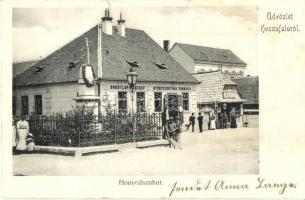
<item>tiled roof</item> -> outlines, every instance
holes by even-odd
[[[223,94],[223,90],[225,85],[235,85],[237,84],[230,79],[224,74],[220,71],[215,72],[201,73],[193,74],[195,78],[202,82],[198,85],[198,103],[203,102],[205,102],[224,101]],[[238,100],[241,100],[240,96],[238,94]]]
[[[126,37],[122,37],[118,34],[117,27],[113,27],[113,35],[102,34],[102,56],[103,74],[102,79],[107,80],[126,80],[126,74],[130,67],[127,61],[132,62],[138,62],[140,67],[134,70],[138,73],[138,81],[151,81],[174,82],[179,82],[198,83],[198,81],[191,75],[164,50],[143,31],[139,30],[126,28]],[[36,65],[16,77],[16,85],[31,85],[52,83],[77,81],[79,77],[79,67],[87,62],[85,39],[87,37],[89,42],[90,56],[91,63],[94,67],[94,71],[97,72],[97,48],[98,28],[96,26],[85,33],[40,61]],[[164,63],[167,69],[162,69],[154,63]],[[70,62],[77,63],[73,69],[67,69]],[[35,68],[40,68],[41,72],[35,72]]]
[[[34,65],[39,61],[37,60],[35,61],[31,61],[23,62],[13,63],[13,77],[17,77],[15,76],[17,75],[24,72],[26,70]]]
[[[239,91],[242,97],[243,98],[247,99],[247,102],[244,104],[259,104],[259,78],[256,76],[252,76],[254,77],[246,77],[238,79],[233,79],[237,84],[237,88]]]
[[[174,44],[177,45],[181,47],[187,54],[195,60],[195,62],[199,62],[218,63],[223,64],[244,66],[244,68],[247,64],[236,55],[230,50],[228,49],[224,49],[214,48],[202,46],[193,45],[187,44],[178,43]]]

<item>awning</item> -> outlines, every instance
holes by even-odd
[[[197,105],[198,104],[215,104],[215,102],[218,103],[242,103],[248,101],[245,99],[219,99],[217,100],[202,101],[198,101]]]
[[[222,99],[218,102],[223,103],[242,103],[248,101],[245,99]]]

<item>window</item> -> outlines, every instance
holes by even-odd
[[[156,66],[160,69],[167,69],[167,66],[163,63],[155,63]]]
[[[232,73],[230,73],[230,78],[236,78],[236,72],[235,73],[234,69]]]
[[[160,92],[155,92],[154,94],[154,98],[155,112],[161,112],[162,110],[162,93]]]
[[[137,112],[145,112],[145,92],[137,92]]]
[[[42,96],[40,95],[35,95],[34,97],[35,103],[34,101],[35,105],[34,103],[35,114],[42,115]]]
[[[118,106],[119,112],[127,112],[127,92],[118,92]]]
[[[21,99],[21,114],[24,115],[28,115],[29,114],[28,103],[28,96],[22,96]]]
[[[189,110],[189,93],[182,93],[183,103],[183,110]]]
[[[137,61],[131,62],[132,61],[127,61],[128,64],[132,67],[140,67],[140,65]]]
[[[236,90],[236,86],[234,85],[225,85],[224,88],[224,90]]]
[[[41,72],[44,67],[44,65],[40,65],[42,66],[36,66],[34,69],[35,73]]]
[[[14,95],[13,97],[12,101],[13,99],[12,106],[12,110],[13,108],[12,113],[14,115],[16,115],[16,98]]]

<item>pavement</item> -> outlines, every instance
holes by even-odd
[[[200,133],[196,129],[194,133],[190,132],[183,132],[181,135],[181,143],[182,149],[176,149],[165,147],[158,147],[139,149],[135,148],[135,144],[124,144],[119,152],[97,154],[79,157],[47,154],[22,154],[13,156],[13,175],[30,175],[69,176],[120,175],[221,175],[258,174],[259,170],[259,137],[258,128],[238,128],[236,129],[231,129],[211,130]]]

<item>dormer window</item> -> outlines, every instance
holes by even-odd
[[[163,63],[155,63],[156,66],[160,69],[167,69],[167,66]]]
[[[79,61],[74,61],[76,62],[69,62],[67,69],[71,69],[75,68],[78,63],[79,65]]]
[[[234,69],[232,73],[230,73],[230,78],[235,78],[236,76],[236,71],[235,73]]]
[[[36,66],[34,69],[35,73],[41,72],[44,67],[44,65],[40,65],[42,66]]]
[[[131,62],[132,61],[127,61],[128,64],[132,67],[140,67],[140,65],[137,61]]]
[[[236,86],[234,85],[225,85],[224,88],[224,90],[236,90]]]
[[[70,62],[68,65],[68,69],[72,69],[76,67],[74,66],[76,66],[74,62]]]
[[[208,58],[207,54],[202,51],[200,51],[200,54],[203,56],[203,60],[208,60]]]

